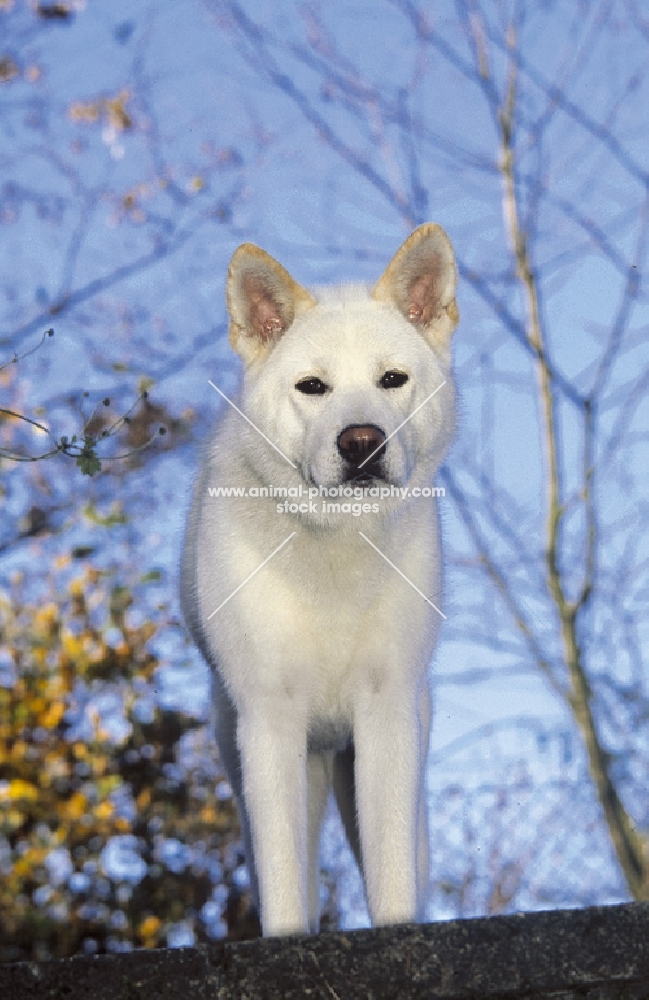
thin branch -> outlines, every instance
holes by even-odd
[[[440,480],[453,498],[457,509],[478,553],[482,564],[501,595],[537,666],[546,678],[554,692],[566,703],[569,693],[555,675],[551,661],[545,656],[542,646],[537,639],[533,629],[517,599],[505,573],[501,570],[491,552],[490,547],[482,533],[465,497],[448,468],[444,468],[440,476]]]
[[[314,108],[306,95],[280,67],[269,53],[261,30],[248,16],[237,2],[229,2],[227,6],[242,36],[254,47],[254,60],[245,52],[244,56],[259,72],[260,68],[272,84],[298,106],[304,117],[314,126],[318,133],[343,160],[382,194],[387,201],[403,216],[407,204],[397,196],[392,188],[374,169],[367,160],[340,137]]]
[[[510,54],[518,70],[522,73],[571,119],[606,148],[624,169],[645,188],[649,188],[649,172],[637,163],[610,130],[594,120],[581,108],[568,98],[562,87],[547,80],[542,73],[534,68],[518,49]],[[492,42],[504,52],[508,53],[508,45],[495,35],[490,35]]]
[[[565,511],[561,495],[561,470],[558,453],[557,426],[551,378],[548,369],[546,340],[540,316],[537,280],[530,262],[527,241],[519,223],[515,171],[515,157],[513,140],[516,76],[521,61],[516,50],[516,40],[510,30],[507,46],[510,59],[510,75],[505,104],[501,110],[501,166],[504,184],[503,209],[516,262],[517,275],[524,289],[528,305],[528,339],[535,352],[540,399],[543,416],[547,485],[546,560],[547,584],[559,616],[565,662],[569,673],[571,689],[567,697],[575,719],[581,731],[587,751],[591,776],[596,788],[617,858],[634,899],[649,899],[649,857],[645,846],[621,800],[611,776],[610,760],[602,745],[592,707],[592,693],[587,675],[583,649],[578,638],[578,612],[584,612],[592,593],[598,536],[592,496],[593,442],[593,396],[583,404],[583,419],[585,436],[582,487],[587,519],[587,549],[585,577],[577,603],[570,602],[567,597],[559,561],[561,524]],[[612,337],[608,354],[613,357],[617,351],[630,306],[631,292],[624,297],[624,307],[620,312],[619,325]]]
[[[40,342],[38,343],[32,348],[19,355],[15,353],[11,360],[0,365],[0,371],[1,371],[13,364],[15,364],[34,353],[42,346],[46,339],[53,336],[54,332],[53,328],[49,328],[43,332]],[[11,411],[5,410],[0,410],[1,411],[11,415]]]
[[[153,249],[130,262],[117,267],[103,275],[90,281],[59,299],[33,319],[11,333],[12,341],[32,334],[48,322],[51,318],[92,298],[96,295],[116,286],[121,282],[142,273],[173,254],[190,240],[195,239],[197,232],[209,219],[209,213],[205,213],[202,217],[191,219],[169,239],[159,239]]]

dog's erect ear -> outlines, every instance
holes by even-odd
[[[459,320],[459,313],[455,299],[457,278],[455,258],[451,243],[445,232],[439,225],[430,223],[418,227],[399,249],[372,291],[372,296],[376,301],[391,302],[432,344],[443,345],[447,343]]]
[[[315,305],[316,301],[307,290],[300,286],[276,260],[254,244],[242,244],[235,252],[229,266],[227,284],[227,303],[230,316],[230,339],[232,346],[246,362],[253,360],[261,351],[273,345],[292,323],[296,315]]]

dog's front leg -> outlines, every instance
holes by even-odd
[[[243,793],[251,829],[255,865],[259,887],[262,930],[265,936],[308,932],[307,874],[306,728],[298,719],[303,714],[282,703],[282,699],[266,698],[264,703],[239,714],[237,737],[240,753],[243,782]]]
[[[423,792],[423,768],[420,725],[414,692],[395,690],[394,684],[370,684],[359,693],[354,720],[355,778],[362,858],[368,905],[373,926],[413,921],[417,918],[419,800]]]

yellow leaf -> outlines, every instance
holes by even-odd
[[[39,721],[41,726],[46,729],[53,729],[58,725],[66,710],[66,706],[64,702],[53,702],[43,716]]]
[[[159,931],[161,924],[160,920],[154,916],[148,916],[139,925],[138,931],[142,938],[147,939],[153,938]]]
[[[11,749],[11,755],[12,759],[17,760],[21,760],[24,758],[28,748],[28,746],[26,742],[22,740],[16,740],[16,741]]]
[[[46,661],[47,657],[48,650],[43,647],[37,647],[32,650],[32,655],[36,666],[40,667],[44,666]]]
[[[25,819],[24,814],[15,809],[11,809],[6,816],[6,822],[11,829],[17,829],[22,826]]]
[[[99,118],[100,106],[98,102],[74,102],[69,109],[69,114],[73,121],[92,123],[96,122]]]
[[[137,798],[137,805],[139,811],[144,811],[150,804],[152,796],[151,789],[145,787],[140,793]]]
[[[37,610],[34,617],[37,623],[51,624],[53,622],[58,618],[59,610],[56,604],[52,602],[49,602]]]
[[[79,819],[86,813],[87,807],[87,801],[85,796],[80,792],[75,792],[68,801],[62,804],[62,811],[67,818],[74,820]]]
[[[0,788],[0,798],[8,798],[12,800],[34,801],[39,798],[39,791],[36,786],[22,779],[13,779],[8,784]]]
[[[32,869],[32,863],[26,858],[24,857],[17,860],[14,864],[13,868],[15,876],[20,877],[24,876],[30,873]]]
[[[130,98],[130,94],[128,90],[122,90],[116,97],[105,99],[102,105],[110,123],[117,131],[123,131],[133,127],[133,122],[126,108],[126,104]]]
[[[65,652],[70,659],[75,660],[79,659],[81,655],[83,647],[82,643],[79,638],[69,633],[68,633],[62,637],[62,645]]]

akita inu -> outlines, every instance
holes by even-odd
[[[186,532],[181,588],[186,624],[212,670],[218,746],[240,809],[249,872],[265,935],[305,932],[318,927],[318,859],[321,822],[331,787],[348,837],[364,877],[370,915],[375,925],[421,918],[429,880],[425,780],[430,721],[428,670],[440,623],[441,560],[437,511],[430,487],[454,432],[454,397],[449,339],[458,321],[455,259],[449,239],[439,226],[428,223],[411,234],[374,287],[351,285],[307,291],[259,247],[244,243],[231,258],[227,286],[231,344],[244,361],[243,386],[236,405],[228,406],[205,453]]]

